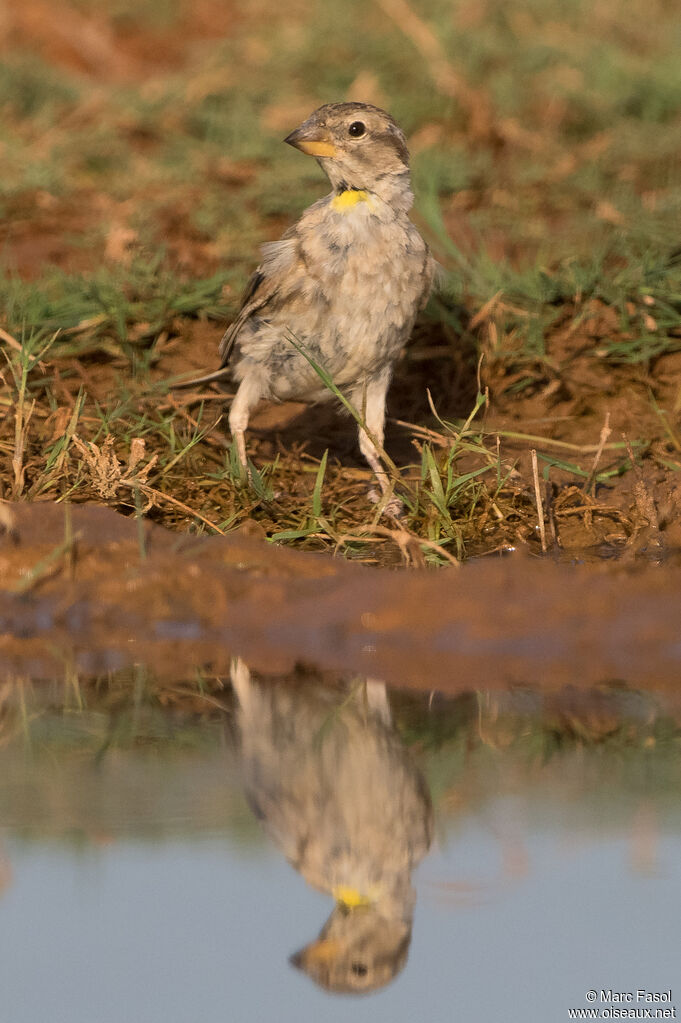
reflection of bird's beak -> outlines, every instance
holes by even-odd
[[[316,940],[289,958],[292,965],[299,969],[306,970],[312,965],[332,962],[338,957],[341,945],[339,941],[329,938]]]
[[[336,156],[336,149],[331,140],[328,132],[317,124],[310,125],[306,122],[286,137],[283,141],[308,155],[320,158]]]

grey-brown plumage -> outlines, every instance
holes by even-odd
[[[263,257],[246,290],[239,313],[222,340],[220,351],[223,368],[229,364],[239,387],[228,418],[242,464],[246,465],[245,433],[251,411],[260,399],[321,401],[333,397],[297,344],[332,377],[333,381],[362,414],[368,430],[359,429],[359,445],[384,492],[389,485],[379,459],[384,433],[385,403],[393,365],[431,291],[434,264],[427,247],[408,215],[413,199],[410,182],[408,150],[403,132],[386,112],[366,103],[338,103],[322,106],[284,140],[305,153],[315,156],[331,182],[332,192],[312,205],[279,241],[263,246]]]
[[[238,698],[244,787],[252,807],[279,848],[310,885],[335,897],[336,905],[319,936],[291,959],[323,987],[336,991],[365,992],[386,984],[404,966],[410,943],[414,903],[411,873],[428,850],[432,836],[432,810],[427,786],[393,728],[384,686],[370,681],[350,693],[308,685],[255,682],[242,660],[234,661],[231,680]]]

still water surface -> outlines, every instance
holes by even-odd
[[[1,930],[0,1020],[10,1023],[184,1023],[200,1020],[498,1020],[545,1023],[567,1020],[570,1008],[585,1008],[588,989],[668,991],[681,1012],[678,923],[681,906],[681,797],[678,726],[648,699],[625,703],[618,722],[602,711],[558,716],[531,696],[425,701],[364,687],[260,686],[244,670],[235,681],[237,697],[220,720],[136,711],[135,722],[98,711],[61,714],[42,710],[9,737],[0,753]],[[364,995],[330,993],[322,985],[383,987]]]

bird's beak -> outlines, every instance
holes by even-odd
[[[291,956],[289,960],[293,966],[299,969],[306,970],[316,965],[333,962],[339,955],[342,947],[340,942],[334,939],[327,938],[325,939],[318,939],[307,946],[297,953]]]
[[[306,154],[319,158],[329,158],[336,156],[336,148],[330,138],[328,131],[318,124],[306,121],[285,138],[283,141]]]

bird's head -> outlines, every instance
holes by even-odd
[[[372,192],[390,201],[398,193],[408,193],[411,200],[409,180],[409,155],[404,133],[389,114],[373,105],[355,102],[324,104],[283,140],[301,151],[317,158],[336,191],[357,190]]]
[[[322,988],[339,993],[360,994],[376,990],[391,982],[405,965],[411,939],[411,904],[405,916],[385,917],[376,904],[363,904],[352,907],[339,903],[327,921],[318,938],[290,958],[292,965],[304,971]]]

